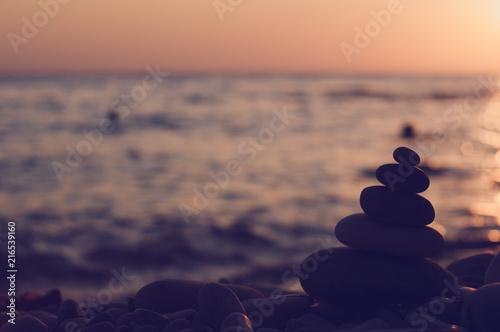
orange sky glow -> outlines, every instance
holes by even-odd
[[[167,0],[5,0],[0,3],[2,18],[0,22],[0,72],[128,72],[143,71],[145,67],[159,64],[163,70],[173,73],[296,73],[385,74],[453,74],[500,73],[500,0],[334,0]]]

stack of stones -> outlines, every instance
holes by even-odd
[[[396,163],[382,165],[377,169],[376,176],[383,186],[366,187],[361,193],[360,202],[364,212],[347,216],[338,222],[335,231],[338,240],[349,247],[328,248],[309,256],[301,265],[302,274],[301,285],[306,292],[320,302],[325,302],[337,308],[350,308],[358,311],[362,308],[376,308],[404,304],[413,305],[422,303],[434,296],[440,296],[445,280],[452,282],[453,275],[428,258],[439,253],[444,248],[444,240],[440,233],[428,226],[434,220],[435,214],[432,204],[426,199],[418,194],[426,190],[430,182],[426,174],[416,166],[421,162],[417,153],[406,147],[399,147],[392,153]]]
[[[376,177],[384,186],[373,186],[365,188],[362,192],[360,198],[360,203],[364,213],[350,215],[339,221],[335,230],[338,240],[348,246],[369,251],[378,252],[405,257],[416,258],[422,258],[434,256],[442,250],[444,245],[444,240],[440,233],[426,225],[431,224],[435,217],[435,212],[431,203],[427,199],[417,194],[425,191],[429,186],[430,182],[428,176],[420,169],[416,167],[420,162],[420,158],[417,153],[406,147],[401,147],[394,150],[393,157],[398,163],[386,164],[379,167],[376,172]]]

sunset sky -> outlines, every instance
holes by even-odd
[[[247,0],[2,0],[0,4],[1,19],[0,24],[0,72],[121,72],[142,71],[145,67],[159,64],[163,70],[173,73],[222,72],[267,73],[314,73],[451,74],[500,73],[500,0]]]

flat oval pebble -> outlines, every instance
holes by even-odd
[[[355,248],[400,256],[415,258],[423,258],[433,256],[441,252],[444,247],[444,240],[441,234],[433,228],[426,226],[410,227],[396,226],[379,222],[362,213],[348,216],[339,221],[335,228],[335,235],[339,241],[348,246]]]
[[[48,327],[36,318],[28,315],[24,316],[20,316],[15,319],[15,324],[7,323],[0,328],[0,332],[48,332]]]
[[[148,324],[150,325],[145,325],[138,327],[134,329],[133,328],[133,332],[159,332],[159,331],[154,325]]]
[[[114,325],[109,322],[101,322],[82,329],[81,328],[81,332],[114,332],[115,330]]]
[[[132,328],[131,328],[128,326],[122,325],[124,326],[119,327],[116,331],[117,332],[131,332],[133,331]]]
[[[199,290],[207,283],[197,281],[170,279],[156,281],[141,288],[137,293],[135,297],[135,304],[136,308],[143,308],[162,313],[176,312],[185,309],[199,310],[197,299]],[[233,291],[241,301],[251,298],[264,298],[263,294],[252,288],[240,285],[227,284],[225,286]]]
[[[224,329],[221,329],[221,332],[252,332],[248,328],[240,327],[231,326]]]
[[[318,315],[312,314],[304,314],[298,318],[302,323],[305,327],[311,327],[323,332],[328,332],[332,331],[336,329],[336,325],[329,321]]]
[[[479,288],[473,292],[466,298],[462,307],[462,320],[471,331],[490,332],[498,332],[500,325],[500,283],[492,283]]]
[[[343,247],[321,250],[309,256],[301,263],[299,276],[302,287],[310,295],[318,300],[330,302],[335,305],[346,307],[350,305],[365,305],[382,306],[406,302],[423,303],[434,296],[440,296],[442,291],[446,286],[446,279],[453,284],[453,276],[434,262],[428,259],[413,259]]]
[[[373,186],[365,188],[361,193],[360,202],[362,208],[365,213],[374,219],[391,224],[405,226],[422,226],[430,224],[435,219],[435,212],[431,203],[426,199],[420,195],[400,192],[392,192],[387,186]]]
[[[428,189],[430,182],[429,177],[419,168],[411,166],[408,168],[401,164],[386,164],[379,167],[376,172],[376,177],[379,182],[387,186],[392,192],[397,191],[408,193],[421,193]]]
[[[146,309],[136,309],[133,314],[133,321],[141,325],[145,325],[150,324],[155,326],[160,331],[170,323],[170,320],[165,316],[156,312]]]
[[[184,318],[188,320],[188,321],[192,321],[195,316],[197,312],[193,309],[185,309],[175,312],[163,314],[172,321],[177,319],[180,318]]]
[[[417,166],[420,162],[420,156],[414,151],[413,150],[406,147],[400,147],[396,149],[395,149],[393,153],[393,157],[395,161],[401,164],[408,164],[412,166]]]
[[[292,318],[297,317],[310,311],[313,301],[308,295],[284,295],[270,298],[258,299],[252,299],[244,301],[242,303],[255,330],[262,327],[278,328]]]
[[[162,332],[176,332],[180,331],[184,329],[191,329],[193,326],[191,322],[184,318],[179,318],[175,320],[174,320],[163,329]]]
[[[200,314],[205,317],[214,329],[218,331],[223,320],[230,314],[236,312],[246,314],[245,310],[238,298],[231,290],[224,285],[216,283],[208,283],[201,288],[198,295],[198,303],[200,310]]]
[[[238,312],[234,312],[230,314],[222,321],[220,328],[222,330],[223,330],[229,327],[239,327],[247,329],[252,332],[253,332],[253,328],[248,318],[245,314]]]

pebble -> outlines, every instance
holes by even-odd
[[[500,283],[493,283],[480,287],[466,298],[462,307],[462,319],[466,326],[468,328],[472,331],[489,332],[498,332],[500,325]]]
[[[128,311],[124,309],[116,308],[111,308],[104,311],[107,313],[111,316],[113,324],[116,324],[117,320],[122,316],[128,313]]]
[[[81,328],[81,332],[114,332],[115,330],[114,325],[109,322],[101,322],[82,329]]]
[[[446,267],[446,269],[458,277],[465,276],[474,275],[484,279],[486,271],[488,268],[494,256],[492,253],[482,253],[463,258],[453,262]]]
[[[412,166],[417,166],[420,162],[420,156],[414,151],[406,147],[398,147],[398,148],[394,150],[393,155],[394,160],[399,163],[402,164],[408,164]]]
[[[139,327],[138,327],[132,330],[134,332],[159,332],[159,330],[153,325],[144,325]]]
[[[364,304],[376,307],[406,302],[423,303],[433,296],[440,296],[442,290],[445,286],[444,281],[447,280],[453,284],[453,276],[434,262],[428,259],[412,259],[349,248],[341,247],[321,250],[309,256],[301,263],[299,275],[301,285],[308,294],[317,299],[346,307],[355,304]]]
[[[193,332],[213,332],[213,329],[207,326],[198,326],[194,328],[190,331]]]
[[[247,328],[231,326],[224,329],[221,329],[221,332],[250,332],[252,331]]]
[[[163,329],[162,332],[176,332],[180,331],[184,329],[191,329],[193,326],[191,322],[184,318],[179,318],[175,320],[174,320]]]
[[[336,325],[327,320],[320,316],[315,314],[305,314],[301,316],[300,315],[299,320],[302,322],[304,326],[309,327],[315,328],[320,331],[323,332],[329,332],[333,331],[336,327]]]
[[[484,284],[489,284],[493,283],[500,282],[500,252],[498,252],[491,261],[485,273],[484,280]]]
[[[6,323],[0,328],[0,332],[48,332],[48,327],[36,318],[27,314],[26,316],[18,316],[15,321],[15,324]]]
[[[321,332],[321,331],[315,328],[311,327],[301,327],[293,331],[296,332]]]
[[[115,331],[118,332],[131,332],[133,331],[132,328],[131,328],[128,326],[122,325],[124,326],[122,326]]]
[[[175,320],[179,318],[184,318],[191,322],[192,322],[194,318],[197,313],[194,309],[184,309],[179,311],[170,313],[167,313],[164,315],[172,321]]]
[[[250,322],[250,321],[246,315],[239,312],[234,312],[230,314],[222,321],[220,328],[220,330],[223,330],[229,327],[239,327],[247,329],[252,332],[253,332],[253,328]]]
[[[384,223],[374,220],[365,214],[361,213],[348,216],[339,221],[335,228],[335,234],[339,241],[348,246],[355,248],[413,258],[423,258],[433,256],[441,252],[444,247],[444,240],[441,234],[433,228],[426,226],[402,227]]]
[[[57,313],[59,323],[61,323],[69,319],[80,317],[85,317],[85,314],[81,307],[73,300],[69,299],[62,303]]]
[[[170,321],[167,317],[163,315],[147,309],[136,309],[133,313],[133,321],[140,325],[146,325],[148,324],[153,325],[159,330],[161,330],[168,325]]]
[[[366,188],[361,192],[360,203],[362,208],[365,213],[374,219],[387,223],[404,226],[421,226],[429,224],[435,219],[435,212],[431,203],[423,197],[417,194],[413,194],[398,192],[392,192],[391,189],[385,186],[372,186]]]
[[[199,311],[202,316],[204,316],[213,328],[218,331],[223,320],[230,314],[236,312],[246,314],[245,310],[235,293],[225,286],[217,283],[208,283],[199,290],[198,297],[198,304],[200,309]]]
[[[252,324],[255,329],[262,327],[278,328],[292,318],[297,317],[310,311],[313,300],[308,295],[284,295],[270,298],[260,299],[254,299],[243,301],[242,303]]]
[[[351,332],[361,332],[377,330],[384,329],[389,329],[390,327],[386,322],[380,319],[375,318],[367,321],[349,330]]]
[[[286,332],[292,332],[299,329],[304,327],[304,324],[299,320],[295,318],[291,318],[293,319],[288,320],[286,324],[285,331]]]
[[[429,177],[420,169],[412,166],[412,167],[408,169],[403,166],[405,165],[397,164],[386,164],[379,167],[376,172],[376,177],[379,182],[389,187],[392,192],[396,191],[408,193],[421,193],[428,189],[430,182]]]
[[[116,327],[125,326],[127,326],[131,324],[134,320],[134,314],[132,313],[128,313],[119,317],[115,323]]]
[[[141,288],[137,293],[135,297],[135,307],[147,309],[161,313],[175,312],[185,309],[199,310],[197,299],[199,290],[207,283],[197,281],[170,279],[156,281]],[[264,298],[263,294],[252,288],[240,285],[228,284],[224,285],[235,293],[241,301],[250,298]]]

